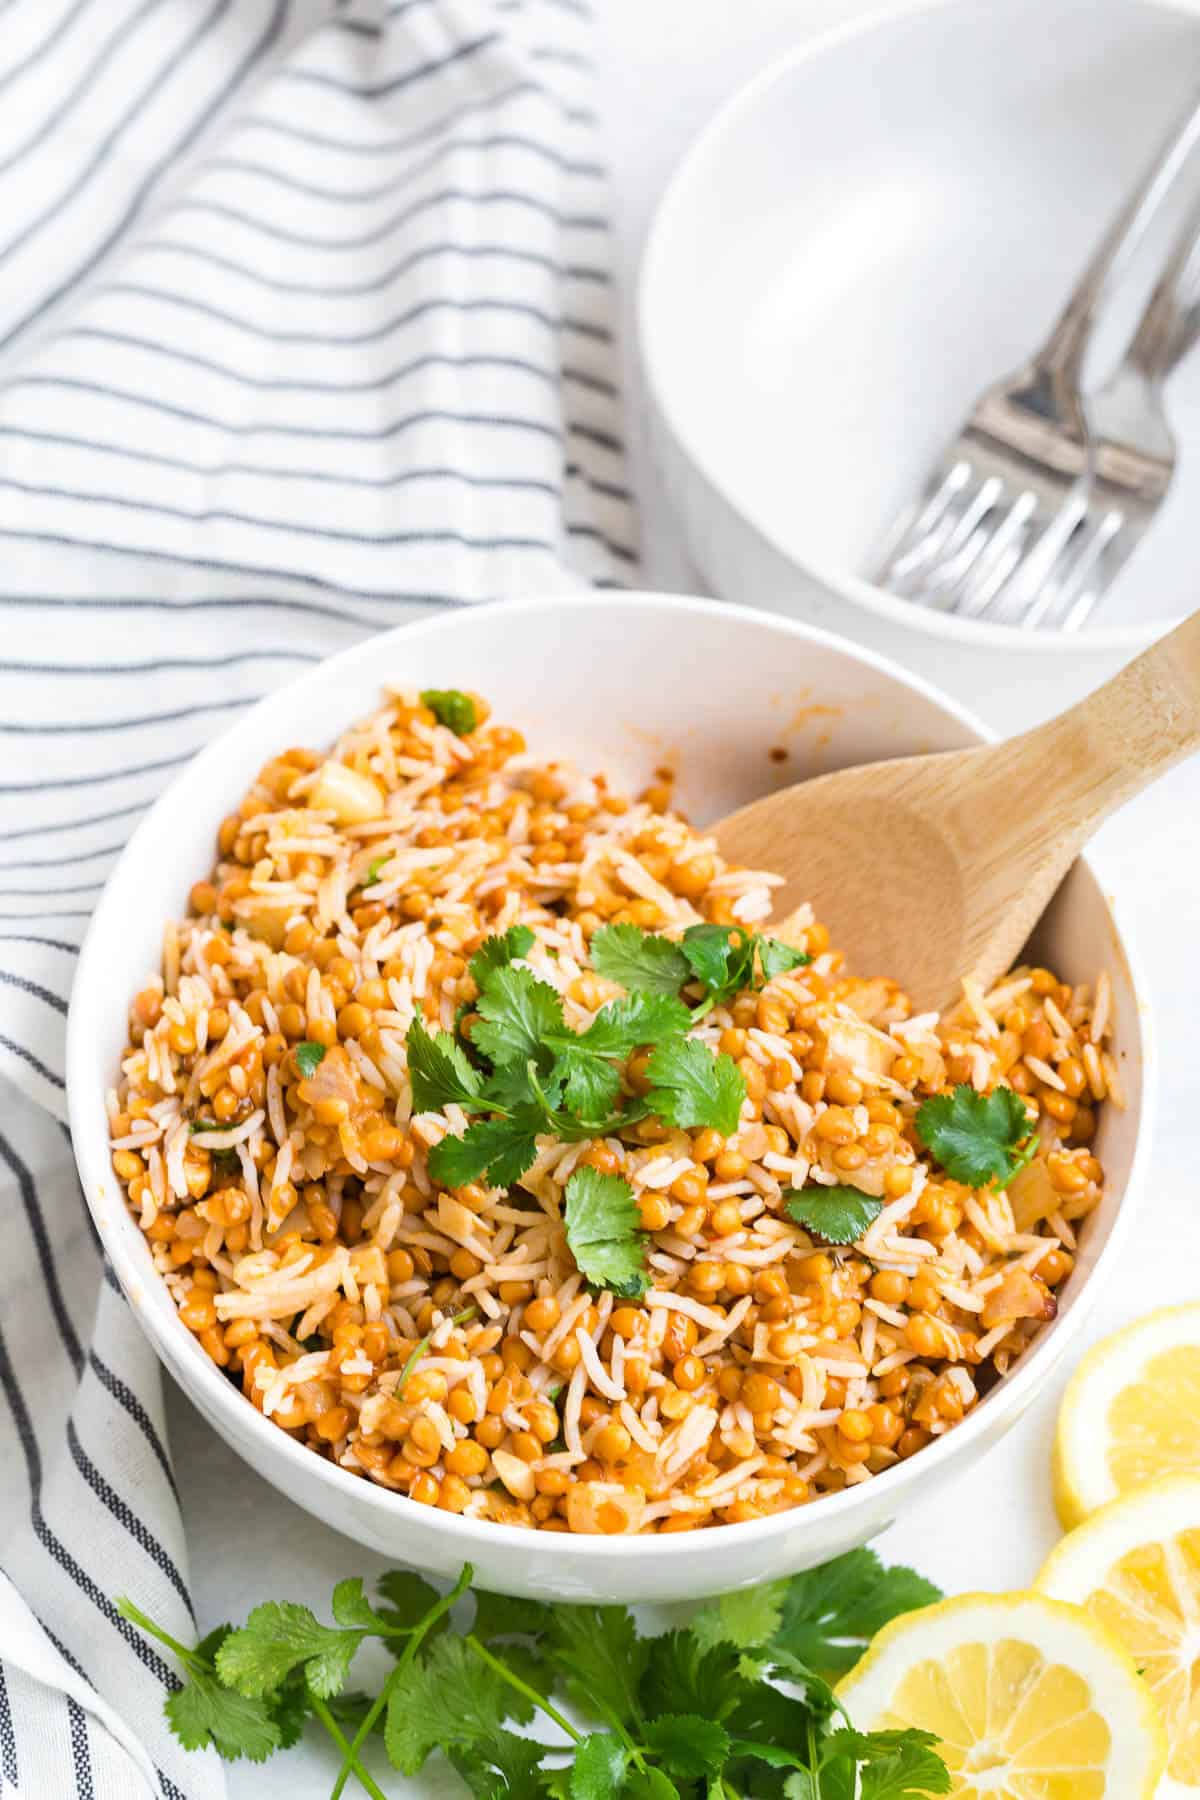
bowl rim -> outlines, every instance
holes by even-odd
[[[280,713],[280,742],[287,734],[285,721],[309,695],[319,693],[331,668],[346,672],[360,663],[364,693],[377,686],[379,651],[462,628],[466,617],[501,610],[514,618],[544,615],[558,620],[580,607],[673,613],[683,621],[700,613],[726,618],[732,630],[750,620],[778,635],[830,649],[884,675],[942,709],[983,742],[996,736],[965,707],[887,656],[812,624],[722,601],[641,590],[619,592],[592,590],[457,608],[365,637],[268,693],[200,750],[170,782],[135,829],[109,875],[84,937],[69,1008],[66,1053],[68,1115],[72,1145],[86,1201],[107,1256],[143,1332],[160,1358],[201,1411],[230,1416],[235,1452],[262,1478],[279,1485],[268,1470],[274,1459],[327,1490],[332,1509],[325,1523],[339,1529],[338,1497],[390,1519],[401,1531],[406,1520],[420,1517],[422,1524],[469,1548],[529,1547],[530,1528],[468,1519],[419,1504],[341,1468],[281,1431],[244,1399],[173,1311],[163,1317],[139,1303],[139,1291],[158,1273],[136,1266],[147,1254],[143,1238],[128,1234],[132,1221],[123,1199],[115,1210],[100,1197],[114,1184],[106,1137],[91,1131],[83,1096],[95,1102],[98,1075],[87,1013],[103,1003],[105,939],[122,926],[116,899],[116,873],[151,845],[176,806],[175,790],[184,779],[199,780],[227,758],[240,739],[252,737],[265,714]],[[1119,902],[1082,857],[1102,893],[1110,927],[1138,1002],[1142,1073],[1142,1100],[1126,1185],[1110,1231],[1067,1319],[1035,1342],[1017,1367],[968,1418],[883,1478],[898,1505],[912,1483],[966,1456],[1002,1413],[1017,1416],[1053,1368],[1089,1309],[1102,1267],[1110,1269],[1133,1220],[1151,1135],[1155,1100],[1153,1027],[1142,966]],[[540,1533],[540,1552],[564,1568],[576,1559],[589,1566],[621,1561],[631,1555],[679,1560],[696,1551],[691,1533],[663,1536]],[[760,1519],[715,1527],[730,1550],[803,1531],[809,1508],[801,1505]],[[821,1499],[822,1519],[848,1519],[879,1501],[879,1477]],[[243,1435],[264,1446],[266,1470],[242,1446]]]
[[[660,373],[653,343],[662,330],[655,322],[657,304],[654,289],[671,262],[664,243],[678,213],[683,212],[697,180],[698,165],[755,110],[770,90],[786,82],[798,69],[838,47],[901,19],[951,11],[954,0],[887,0],[860,18],[845,21],[776,56],[728,97],[692,138],[675,165],[650,219],[637,272],[634,307],[637,352],[649,399],[678,450],[746,530],[753,533],[798,572],[891,625],[913,628],[920,636],[973,646],[1001,648],[1033,656],[1043,652],[1081,654],[1140,650],[1181,623],[1184,613],[1143,623],[1095,626],[1079,633],[1053,628],[1025,631],[1019,626],[958,617],[894,597],[866,578],[797,554],[782,542],[776,532],[731,495],[714,471],[707,451],[682,427]],[[1136,9],[1178,16],[1178,7],[1169,0],[1139,0]]]

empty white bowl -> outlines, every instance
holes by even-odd
[[[1044,337],[1106,225],[1193,88],[1200,59],[1200,20],[1136,0],[959,0],[886,12],[802,47],[767,69],[725,106],[685,156],[663,197],[648,238],[639,288],[639,331],[654,443],[694,561],[718,593],[833,628],[937,676],[1005,729],[1043,715],[1095,685],[1166,625],[1192,587],[1191,523],[1200,505],[1200,356],[1183,366],[1167,392],[1181,452],[1176,480],[1158,521],[1085,632],[1032,632],[932,612],[891,597],[868,581],[893,523],[983,387],[1022,361]],[[1146,244],[1131,285],[1097,343],[1090,370],[1101,375],[1129,329],[1163,254],[1175,211]]]
[[[680,598],[605,595],[462,609],[365,641],[267,698],[190,763],[138,828],[105,888],[81,955],[68,1026],[68,1083],[72,1136],[86,1196],[109,1258],[143,1328],[167,1367],[216,1431],[280,1491],[343,1533],[395,1559],[445,1575],[472,1560],[481,1586],[567,1600],[679,1599],[780,1576],[862,1543],[1002,1434],[1016,1419],[1077,1335],[1101,1265],[1111,1266],[1130,1221],[1131,1188],[1148,1124],[1146,1019],[1114,908],[1085,863],[1077,866],[1046,923],[1041,953],[1069,979],[1089,979],[1107,965],[1116,991],[1117,1052],[1129,1094],[1128,1111],[1104,1109],[1098,1147],[1109,1177],[1105,1200],[1086,1230],[1079,1266],[1066,1285],[1062,1312],[1011,1376],[960,1426],[903,1465],[857,1488],[774,1518],[672,1537],[608,1538],[540,1533],[467,1520],[412,1502],[330,1464],[267,1421],[211,1362],[179,1319],[110,1167],[104,1096],[118,1074],[130,998],[159,963],[163,923],[185,910],[190,884],[211,869],[217,827],[268,758],[290,744],[325,745],[378,702],[381,681],[477,688],[542,751],[566,755],[634,787],[664,761],[679,765],[679,804],[698,821],[718,816],[774,784],[854,762],[971,743],[982,735],[964,713],[928,686],[823,632],[753,612]]]

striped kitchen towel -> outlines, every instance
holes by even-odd
[[[215,1757],[185,1755],[164,1728],[160,1703],[176,1678],[168,1662],[113,1610],[112,1593],[126,1590],[186,1640],[192,1629],[185,1549],[164,1432],[157,1366],[101,1265],[63,1135],[65,1013],[77,948],[110,864],[152,798],[194,751],[256,697],[331,651],[439,605],[626,581],[635,561],[614,370],[604,184],[597,148],[586,0],[9,0],[0,52],[0,1106],[0,1187],[9,1234],[0,1268],[0,1369],[7,1454],[0,1461],[0,1794],[128,1800],[143,1793],[207,1800],[223,1791]]]

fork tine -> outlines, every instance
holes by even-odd
[[[930,605],[943,609],[958,582],[964,578],[990,540],[992,533],[988,520],[1003,485],[997,477],[988,477],[977,486],[956,516],[949,521],[934,551],[928,557],[916,583],[909,582],[904,596],[919,604]]]
[[[1015,498],[992,536],[982,567],[978,562],[968,583],[953,599],[950,609],[965,617],[978,617],[985,611],[1022,555],[1024,528],[1036,509],[1036,495],[1030,490],[1025,490]]]
[[[1098,520],[1092,515],[1085,515],[1065,549],[1057,581],[1047,583],[1021,622],[1022,629],[1035,629],[1044,619],[1052,625],[1061,625],[1064,618],[1070,615],[1073,605],[1082,595],[1090,576],[1099,568],[1108,545],[1122,528],[1122,515],[1116,509],[1109,509]]]
[[[1052,581],[1054,572],[1086,510],[1086,495],[1078,484],[1056,513],[1041,528],[1031,543],[1027,542],[1019,559],[1013,566],[1012,579],[994,589],[986,605],[981,604],[973,615],[978,617],[990,610],[993,617],[1005,623],[1016,624],[1021,620],[1024,610],[1034,605],[1048,583]]]
[[[970,515],[975,503],[975,491],[969,486],[965,487],[966,504],[960,505],[956,496],[927,536],[911,550],[893,579],[891,592],[919,604],[931,580],[960,547],[966,520],[968,535],[970,528]]]
[[[957,494],[962,490],[970,476],[970,469],[965,461],[959,460],[947,470],[940,481],[934,481],[929,484],[924,502],[916,508],[885,557],[876,579],[878,585],[891,586],[895,580],[905,580],[910,571],[924,560],[922,552]]]
[[[945,611],[952,607],[954,596],[961,583],[969,578],[980,557],[985,555],[992,540],[992,531],[984,524],[979,524],[966,540],[959,543],[957,548],[935,568],[916,597],[921,604]]]

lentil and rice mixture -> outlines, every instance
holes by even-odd
[[[267,765],[220,831],[216,871],[191,889],[189,918],[167,926],[162,972],[136,996],[119,1088],[109,1097],[114,1167],[187,1328],[254,1406],[316,1453],[412,1500],[469,1516],[548,1530],[669,1532],[760,1517],[870,1479],[954,1427],[1048,1320],[1104,1176],[1091,1148],[1100,1102],[1122,1103],[1112,1054],[1109,981],[1073,988],[1042,967],[1019,968],[991,993],[970,992],[948,1017],[916,1016],[894,980],[851,974],[808,908],[770,928],[813,960],[711,1010],[694,1034],[738,1064],[746,1094],[735,1135],[669,1127],[653,1116],[590,1143],[540,1139],[537,1160],[517,1187],[438,1189],[426,1168],[429,1149],[467,1122],[457,1107],[413,1117],[404,1039],[416,1013],[432,1028],[469,1030],[476,987],[467,963],[486,937],[523,922],[536,939],[523,961],[560,994],[568,1023],[579,1030],[620,990],[589,967],[589,940],[602,925],[623,921],[675,937],[700,919],[753,929],[769,917],[775,877],[725,865],[712,842],[672,811],[665,779],[632,801],[563,763],[541,761],[473,695],[476,728],[459,737],[410,691],[398,689],[330,755],[291,749]],[[937,1167],[913,1127],[919,1103],[960,1083],[1012,1086],[1037,1124],[1039,1152],[1004,1191],[966,1188]],[[587,1287],[563,1229],[564,1184],[580,1164],[626,1178],[648,1237],[650,1289],[636,1302]],[[856,1245],[823,1246],[783,1211],[784,1191],[836,1181],[884,1202]],[[645,1088],[636,1054],[624,1070],[626,1092]],[[319,1067],[306,1075],[300,1045],[324,1047]]]

